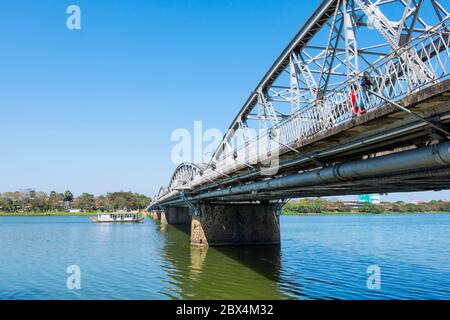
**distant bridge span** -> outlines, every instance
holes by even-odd
[[[450,76],[450,15],[444,5],[437,0],[324,0],[271,67],[252,93],[236,116],[208,164],[181,164],[172,176],[169,186],[161,188],[148,209],[153,217],[168,223],[192,223],[192,244],[213,245],[279,243],[278,215],[286,200],[299,197],[450,189]]]

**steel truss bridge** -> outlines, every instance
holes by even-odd
[[[161,188],[150,205],[149,211],[169,206],[188,207],[194,211],[199,203],[215,203],[282,202],[287,199],[299,197],[450,189],[450,106],[449,99],[450,17],[446,0],[324,0],[305,23],[255,88],[236,116],[209,162],[200,164],[183,163],[175,170],[168,186]],[[354,114],[355,105],[365,107],[365,114]],[[364,84],[363,77],[369,78],[370,85]]]

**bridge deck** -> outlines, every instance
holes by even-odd
[[[429,6],[401,0],[384,1],[356,0],[350,1],[324,0],[288,45],[266,74],[238,113],[208,164],[184,163],[177,167],[167,187],[161,188],[150,207],[169,205],[192,207],[192,203],[208,201],[239,202],[257,200],[279,200],[285,198],[379,192],[450,189],[449,179],[450,163],[450,105],[449,101],[450,35],[449,29],[450,15],[442,5]],[[250,128],[262,129],[253,138],[249,133]],[[353,117],[363,105],[367,113]],[[413,14],[415,19],[409,19],[409,14]]]
[[[343,123],[329,130],[320,132],[310,138],[297,142],[293,148],[302,151],[300,155],[287,148],[280,147],[280,164],[279,173],[296,172],[300,170],[309,170],[339,162],[354,160],[380,152],[384,154],[398,151],[398,148],[424,145],[429,138],[433,130],[424,123],[390,105],[386,105],[380,108],[372,110],[366,114]],[[447,125],[450,121],[450,117],[445,117],[450,111],[450,79],[439,83],[412,94],[399,101],[399,103],[427,118],[433,119],[442,125]],[[213,184],[207,184],[197,189],[201,191],[215,188],[218,182],[222,187],[233,183],[237,180],[245,182],[259,178],[264,179],[268,177],[260,176],[260,169],[250,169],[242,164],[241,170],[237,171],[231,178],[219,179]]]
[[[288,149],[281,156],[279,173],[273,178],[288,177],[293,174],[313,172],[341,163],[348,163],[363,159],[373,159],[387,155],[401,153],[405,150],[411,150],[425,145],[431,141],[447,141],[445,137],[440,136],[425,123],[394,107],[387,105],[336,127],[329,131],[319,133],[307,141],[301,141],[297,146],[302,152],[301,156]],[[193,202],[206,200],[212,203],[231,202],[243,202],[262,200],[274,200],[282,198],[339,195],[435,190],[450,188],[450,164],[436,168],[424,168],[420,170],[408,171],[386,176],[377,176],[326,183],[309,186],[276,188],[272,190],[265,188],[258,189],[248,192],[234,192],[236,185],[266,184],[267,176],[261,176],[259,170],[246,168],[238,172],[234,176],[194,189],[185,195]],[[450,118],[450,78],[406,97],[399,102],[424,117],[443,127],[449,128]],[[179,198],[179,194],[164,201],[168,204],[186,205],[184,200]],[[229,195],[222,195],[228,189]]]

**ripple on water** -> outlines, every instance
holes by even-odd
[[[170,226],[161,228],[152,221],[137,225],[99,225],[91,223],[83,217],[0,218],[0,299],[381,299],[450,299],[450,255],[449,248],[450,215],[378,215],[374,216],[345,216],[281,217],[282,245],[264,247],[191,248],[189,244],[189,229]],[[74,264],[79,265],[82,273],[82,290],[74,291],[66,289],[66,267]],[[381,290],[367,290],[367,268],[370,264],[381,267]]]

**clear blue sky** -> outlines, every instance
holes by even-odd
[[[2,0],[0,4],[0,111],[1,123],[0,192],[29,188],[46,191],[71,189],[76,195],[82,192],[100,194],[108,191],[127,190],[153,195],[161,185],[166,185],[175,166],[170,160],[170,153],[174,144],[170,139],[171,132],[178,128],[192,129],[195,120],[202,120],[205,128],[225,129],[262,76],[319,2],[315,0],[184,0],[159,1],[139,0],[88,0],[74,1],[52,0]],[[82,14],[82,30],[67,30],[66,25],[66,8],[73,3],[81,7]],[[389,198],[414,199],[449,198],[449,192],[397,195]]]

